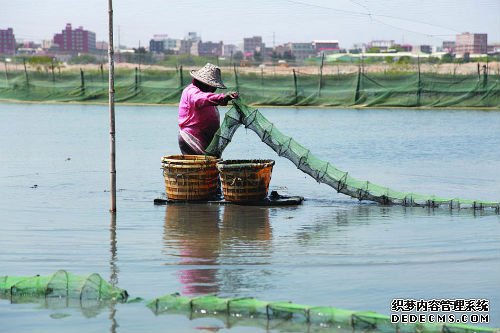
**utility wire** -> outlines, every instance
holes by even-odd
[[[434,37],[439,35],[428,34],[403,28],[385,23],[379,20],[375,20],[374,17],[395,19],[400,20],[404,20],[410,22],[422,24],[452,31],[455,33],[460,33],[454,29],[435,24],[425,22],[412,19],[404,18],[390,15],[378,14],[374,14],[366,7],[353,0],[348,0],[357,5],[367,9],[366,13],[362,12],[335,8],[326,6],[309,3],[297,0],[285,0],[288,2],[293,4],[300,5],[317,8],[329,10],[357,17],[368,17],[379,23],[385,24],[394,28],[408,31],[430,37]]]

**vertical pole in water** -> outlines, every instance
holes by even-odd
[[[321,91],[323,83],[322,81],[323,81],[322,77],[323,75],[324,57],[324,52],[322,52],[321,62],[319,70],[319,77],[318,94],[318,98],[321,94]]]
[[[113,34],[113,17],[112,0],[108,0],[108,5],[109,23],[108,27],[109,37],[108,57],[109,67],[109,104],[110,126],[110,177],[111,185],[110,189],[111,195],[111,202],[110,211],[114,214],[116,211],[116,167],[115,162],[116,158],[115,145],[115,115],[114,96],[115,92],[114,85],[114,57]]]

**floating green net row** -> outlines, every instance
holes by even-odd
[[[112,300],[125,301],[128,295],[126,291],[115,287],[106,281],[98,274],[93,274],[86,276],[75,275],[62,270],[48,276],[40,276],[38,275],[30,277],[22,276],[0,276],[0,296],[8,297],[13,299],[45,297],[50,298],[62,298],[88,300]]]
[[[474,107],[500,108],[500,75],[496,71],[490,74],[470,75],[460,75],[410,72],[365,73],[361,70],[357,73],[319,74],[300,73],[300,69],[291,69],[288,75],[248,73],[240,73],[237,68],[222,68],[224,81],[229,90],[236,90],[246,97],[248,103],[256,105],[336,106],[341,107]],[[108,103],[108,75],[106,71],[95,70],[52,72],[50,70],[42,71],[7,70],[0,74],[0,99],[18,100],[22,101],[91,102]],[[182,90],[191,81],[189,71],[180,69],[174,70],[128,70],[120,69],[115,72],[115,101],[142,104],[178,104]]]
[[[258,110],[247,105],[241,101],[235,100],[232,107],[226,114],[221,126],[207,150],[207,154],[215,156],[221,156],[223,151],[230,142],[237,129],[242,125],[252,130],[259,136],[261,140],[274,150],[278,155],[286,158],[293,162],[299,169],[312,177],[320,183],[324,183],[332,187],[338,192],[360,200],[368,200],[387,205],[393,204],[414,207],[440,207],[445,206],[451,209],[469,208],[476,209],[492,209],[499,214],[500,208],[500,202],[471,200],[456,198],[443,198],[432,195],[425,195],[395,191],[389,188],[366,181],[353,178],[346,172],[340,170],[330,163],[320,159],[291,137],[284,134],[272,123],[263,116]]]
[[[244,298],[222,298],[212,295],[193,297],[185,297],[176,293],[157,298],[147,303],[147,307],[151,309],[156,315],[181,313],[187,315],[191,318],[198,316],[222,316],[235,322],[246,322],[250,320],[254,323],[265,322],[282,322],[319,327],[330,327],[340,329],[402,333],[499,333],[499,329],[459,324],[445,324],[423,323],[408,324],[392,323],[389,316],[367,311],[353,311],[325,306],[308,306],[284,301],[278,302],[263,301],[248,297]],[[79,300],[79,303],[66,302],[66,305],[83,306],[82,300],[106,301],[127,301],[128,294],[125,290],[114,287],[95,273],[87,276],[79,276],[61,270],[51,275],[27,277],[17,276],[0,276],[0,298],[7,298],[14,302],[18,299],[24,301],[36,302],[41,299],[48,300]],[[90,308],[85,309],[89,315],[95,315]]]
[[[352,311],[326,306],[312,306],[296,304],[289,302],[270,302],[249,298],[222,298],[212,295],[191,298],[175,294],[171,294],[156,299],[148,303],[148,307],[156,314],[169,313],[188,313],[200,316],[227,316],[242,320],[248,319],[272,321],[285,321],[321,327],[333,327],[338,329],[365,330],[383,332],[406,333],[435,333],[442,332],[451,333],[496,332],[494,328],[479,327],[459,324],[444,324],[424,323],[406,324],[392,323],[389,316],[367,311]]]

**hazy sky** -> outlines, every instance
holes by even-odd
[[[221,41],[234,44],[242,43],[243,37],[262,36],[266,45],[280,44],[291,41],[300,42],[309,42],[315,39],[338,39],[343,48],[350,48],[353,43],[366,42],[375,39],[391,39],[403,43],[440,45],[443,40],[454,40],[457,33],[466,32],[488,33],[488,42],[500,42],[500,0],[274,0],[232,1],[180,0],[176,1],[160,0],[114,0],[115,45],[118,39],[118,30],[121,44],[129,46],[147,45],[154,34],[167,34],[173,38],[182,38],[190,31],[198,32],[204,41]],[[107,40],[108,0],[44,0],[0,0],[3,4],[0,13],[0,30],[12,26],[17,40],[35,40],[52,39],[54,33],[60,32],[67,23],[72,23],[74,28],[80,26],[96,33],[97,40]]]

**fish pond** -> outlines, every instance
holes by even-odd
[[[489,301],[489,322],[480,326],[500,327],[500,217],[493,211],[458,210],[385,206],[356,200],[337,193],[330,187],[316,182],[269,148],[251,130],[240,127],[223,155],[224,159],[270,158],[275,160],[270,189],[285,195],[300,195],[306,198],[302,205],[286,207],[249,207],[233,205],[185,204],[155,206],[152,201],[165,195],[160,157],[179,153],[177,142],[177,108],[172,106],[116,106],[118,213],[113,217],[109,212],[109,119],[107,106],[67,104],[0,104],[0,275],[49,275],[61,269],[80,275],[98,273],[106,280],[128,291],[130,299],[141,298],[135,302],[86,307],[76,303],[38,299],[19,303],[8,298],[0,299],[0,332],[294,332],[331,331],[337,329],[298,324],[195,315],[183,312],[157,315],[144,305],[149,300],[175,292],[191,297],[214,293],[222,297],[252,297],[268,301],[291,301],[302,304],[374,311],[390,316],[393,299],[436,300],[480,299]],[[397,190],[445,197],[500,201],[500,112],[478,110],[263,108],[262,113],[284,133],[293,137],[317,156],[355,177]]]

